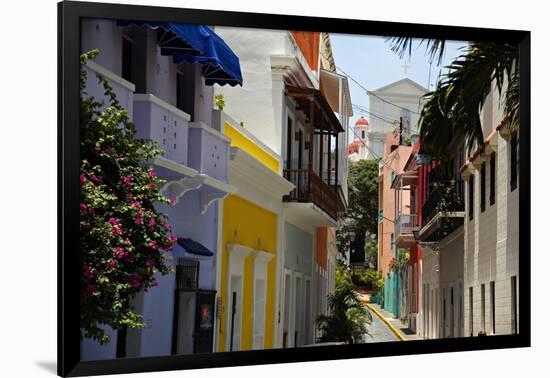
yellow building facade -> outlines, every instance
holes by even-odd
[[[227,120],[224,124],[224,134],[230,138],[229,181],[238,188],[236,193],[225,198],[223,204],[222,217],[221,246],[222,258],[218,268],[219,294],[221,301],[217,341],[217,351],[231,351],[272,348],[277,346],[277,319],[279,303],[281,252],[282,237],[280,225],[282,221],[281,195],[290,191],[294,186],[278,174],[280,158],[265,148],[242,128]]]

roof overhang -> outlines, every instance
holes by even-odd
[[[410,186],[416,185],[418,177],[418,174],[416,170],[413,170],[409,171],[403,172],[395,176],[392,182],[391,187],[393,189],[401,189],[405,187]]]
[[[315,204],[311,202],[283,202],[283,213],[286,220],[296,225],[303,225],[307,227],[338,227],[339,225],[338,221],[333,218],[327,213]]]
[[[347,117],[353,116],[351,99],[347,77],[321,68],[320,71],[320,89],[333,111]],[[342,110],[340,105],[345,103]]]
[[[278,174],[256,159],[244,150],[237,147],[230,147],[229,174],[231,183],[236,179],[241,182],[244,182],[253,186],[257,189],[272,197],[280,197],[287,194],[295,188],[295,185],[288,181],[283,177]]]
[[[312,123],[316,129],[331,131],[338,133],[344,132],[344,129],[323,94],[319,90],[312,88],[295,87],[290,85],[285,85],[285,94],[289,97],[295,100],[298,109],[303,111],[308,121]],[[310,119],[312,115],[314,119]]]
[[[307,67],[307,63],[305,63],[305,58],[303,62],[295,56],[287,55],[272,55],[270,58],[272,71],[280,71],[294,83],[307,86],[319,87],[319,82],[311,70]]]

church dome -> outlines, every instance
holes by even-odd
[[[355,126],[368,126],[369,124],[367,120],[362,116],[356,121]]]

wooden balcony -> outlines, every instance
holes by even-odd
[[[311,170],[305,169],[284,169],[284,175],[285,179],[294,184],[296,188],[282,198],[286,202],[292,202],[313,203],[320,208],[336,221],[337,217],[337,187],[323,181],[316,173]]]

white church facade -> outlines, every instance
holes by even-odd
[[[353,161],[365,159],[383,158],[386,136],[388,132],[400,132],[401,126],[403,137],[411,140],[419,134],[419,116],[424,103],[424,96],[429,90],[409,78],[404,78],[373,91],[369,92],[369,120],[362,118],[358,119],[355,126],[355,139],[349,147],[349,158]]]

